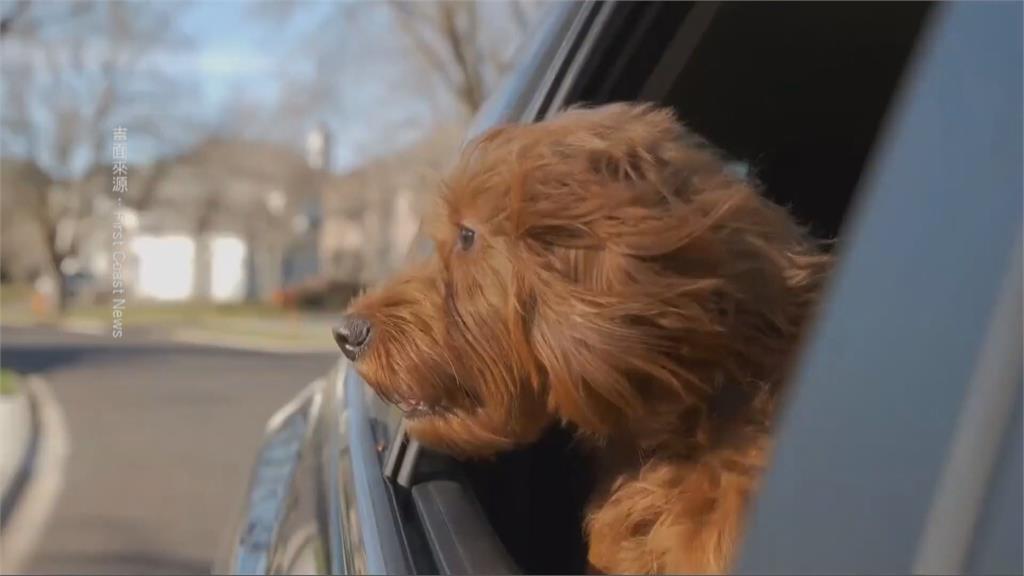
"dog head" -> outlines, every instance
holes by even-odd
[[[760,196],[748,181],[731,174],[717,154],[681,126],[670,111],[641,105],[619,104],[590,109],[575,109],[540,124],[500,126],[469,144],[443,186],[438,214],[426,222],[436,247],[431,257],[392,282],[354,301],[335,336],[371,387],[406,411],[412,434],[429,445],[462,455],[483,455],[534,440],[552,421],[561,420],[598,439],[622,429],[635,434],[672,429],[672,421],[707,410],[710,401],[728,384],[770,385],[776,382],[815,289],[823,257],[785,211]]]

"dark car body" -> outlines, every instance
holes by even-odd
[[[824,310],[809,340],[780,428],[777,454],[752,514],[738,570],[747,573],[1021,572],[1021,4],[767,4],[766,3],[557,3],[514,74],[480,113],[469,136],[506,121],[533,122],[577,102],[640,100],[672,105],[689,125],[736,159],[780,202],[821,237],[838,237],[839,262]],[[581,528],[589,476],[568,432],[555,430],[538,443],[485,462],[458,462],[425,449],[406,436],[399,412],[378,399],[343,358],[331,372],[315,382],[271,419],[239,520],[218,571],[244,573],[568,573],[586,570]]]

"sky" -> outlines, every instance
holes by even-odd
[[[233,87],[267,98],[272,98],[271,85],[264,81],[264,76],[280,64],[278,55],[303,40],[303,36],[331,11],[331,3],[306,1],[280,21],[283,26],[271,28],[268,23],[260,20],[251,3],[222,0],[187,2],[181,22],[182,29],[195,41],[194,50],[199,53],[200,61],[194,72],[197,76],[197,85],[203,89],[205,104],[214,110],[230,97]]]
[[[177,0],[171,2],[133,3],[133,17],[153,21],[160,10],[170,10],[180,40],[145,54],[142,68],[132,69],[131,78],[117,79],[141,94],[133,113],[151,119],[184,118],[179,127],[194,123],[222,136],[277,141],[301,151],[306,134],[317,124],[327,124],[333,139],[331,169],[341,172],[414,143],[433,127],[460,118],[461,109],[419,57],[394,19],[394,11],[384,2],[301,1],[290,3],[265,1]],[[0,94],[17,83],[12,72],[20,63],[37,71],[46,70],[44,55],[57,46],[68,59],[95,57],[96,69],[113,53],[131,53],[133,41],[109,37],[101,12],[97,20],[76,20],[60,25],[60,13],[71,4],[56,2],[39,5],[38,18],[52,20],[47,35],[30,41],[5,39],[2,53],[3,77]],[[90,92],[80,95],[81,83],[76,77],[49,77],[44,73],[32,75],[31,116],[53,134],[57,121],[53,106],[38,103],[52,97],[66,107],[87,109]],[[163,154],[178,152],[189,144],[169,139],[133,143],[132,159],[143,163]],[[489,40],[502,47],[508,26],[497,13],[503,5],[484,3],[480,11]],[[159,92],[167,85],[150,79],[160,75],[173,77],[174,95]]]
[[[311,121],[326,123],[332,131],[334,141],[332,167],[341,171],[352,168],[369,159],[412,143],[434,124],[446,121],[444,115],[456,112],[449,106],[447,111],[432,89],[409,95],[410,86],[402,84],[404,68],[414,56],[404,45],[391,41],[374,47],[366,45],[366,38],[392,37],[398,32],[385,3],[362,3],[365,8],[350,19],[339,17],[339,2],[307,0],[295,3],[291,10],[266,2],[254,8],[253,3],[205,0],[191,3],[182,23],[183,29],[193,38],[200,62],[195,72],[207,113],[215,113],[239,94],[254,102],[271,103],[276,98],[291,98],[304,89],[303,83],[290,83],[287,78],[309,78],[321,72],[308,58],[307,50],[323,43],[327,70],[337,70],[353,80],[332,95],[328,109]],[[303,132],[303,127],[289,127]]]

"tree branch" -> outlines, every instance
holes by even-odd
[[[18,22],[26,17],[29,11],[30,4],[28,0],[18,0],[8,12],[0,16],[0,40],[7,36]]]

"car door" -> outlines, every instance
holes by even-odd
[[[1022,107],[1022,4],[943,4],[931,21],[873,157],[826,308],[800,369],[779,436],[777,454],[752,517],[739,571],[743,573],[933,573],[1020,574],[1022,570],[1021,361]]]

